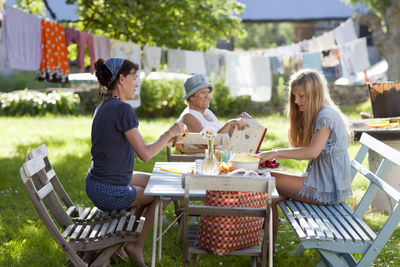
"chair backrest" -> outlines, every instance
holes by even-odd
[[[48,150],[45,144],[43,144],[31,151],[26,158],[27,161],[31,159],[36,158],[43,159],[43,160],[45,164],[45,171],[47,172],[47,176],[54,188],[59,197],[62,201],[67,209],[75,206],[74,204],[66,192],[55,172],[50,162],[49,157],[48,159],[49,154]],[[41,183],[41,181],[37,180],[35,180],[35,183]],[[35,179],[36,177],[37,176],[35,176],[31,178]]]
[[[182,186],[185,190],[185,197],[189,195],[189,190],[214,190],[231,191],[254,192],[268,193],[272,194],[275,187],[275,180],[271,177],[255,177],[233,176],[211,175],[206,175],[184,174],[182,182]]]
[[[182,186],[185,190],[184,207],[184,258],[188,253],[189,248],[188,239],[188,220],[187,216],[198,216],[202,215],[217,216],[239,216],[260,217],[264,217],[264,231],[262,248],[261,252],[262,266],[266,266],[266,259],[268,239],[269,233],[272,238],[271,215],[271,200],[275,187],[275,181],[273,177],[254,177],[232,176],[223,176],[219,175],[215,176],[202,175],[184,174],[182,182]],[[267,193],[267,204],[265,208],[224,207],[220,207],[200,205],[189,206],[189,190],[205,190],[228,191],[251,192]],[[272,242],[269,246],[272,254]]]
[[[400,152],[365,133],[363,133],[360,140],[360,148],[351,163],[351,174],[353,180],[358,171],[360,173],[371,182],[366,192],[354,212],[356,215],[363,216],[372,202],[379,189],[383,191],[397,202],[400,200],[400,192],[384,181],[384,179],[393,164],[400,166]],[[379,154],[383,158],[375,174],[363,166],[362,163],[369,150],[372,150]],[[394,206],[396,207],[400,210],[400,207]]]
[[[62,237],[59,228],[65,229],[69,226],[75,224],[68,215],[65,210],[48,178],[43,159],[39,158],[33,158],[33,159],[26,161],[20,169],[20,175],[29,196],[36,210],[54,239],[60,244]],[[51,217],[49,211],[50,211],[55,220]]]
[[[166,148],[167,157],[167,161],[172,162],[192,162],[198,159],[204,159],[204,148],[197,148],[189,149],[184,147],[185,144],[198,145],[207,145],[207,140],[198,133],[189,133],[188,136],[176,144],[176,150],[179,154],[172,154],[172,150],[169,144]],[[220,145],[224,148],[228,144],[229,138],[229,134],[217,134],[214,141],[214,145]]]
[[[358,263],[359,266],[369,266],[380,252],[395,229],[400,221],[400,192],[392,186],[387,183],[383,180],[386,176],[392,164],[400,166],[400,152],[385,144],[365,133],[363,133],[360,140],[360,148],[351,164],[352,179],[358,171],[360,173],[371,182],[362,198],[353,213],[357,217],[362,218],[375,197],[378,191],[381,190],[394,200],[395,204],[390,215],[383,226],[380,230],[375,239],[364,255]],[[370,149],[379,154],[383,158],[375,174],[361,164]]]

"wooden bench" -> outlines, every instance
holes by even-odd
[[[27,160],[20,169],[20,174],[28,194],[35,208],[46,227],[56,242],[69,259],[74,266],[105,266],[109,264],[110,257],[122,246],[128,242],[135,242],[141,232],[145,218],[142,217],[136,221],[135,209],[131,209],[129,212],[119,213],[119,216],[107,216],[102,212],[98,212],[91,208],[89,213],[84,211],[79,218],[75,219],[71,216],[70,209],[66,210],[61,197],[50,179],[56,176],[54,171],[47,171],[44,159],[40,156],[35,157],[31,155],[32,159]]]
[[[314,205],[297,201],[287,200],[278,202],[280,207],[300,239],[300,243],[294,253],[301,254],[307,249],[316,249],[321,258],[316,266],[370,266],[382,249],[400,221],[400,192],[383,180],[393,163],[400,166],[400,152],[364,133],[360,140],[360,147],[354,159],[351,163],[351,174],[352,180],[358,172],[369,180],[370,184],[354,211],[345,203],[334,205]],[[378,233],[374,232],[362,218],[371,204],[378,190],[381,190],[397,202],[386,222]],[[362,163],[367,154],[368,150],[373,150],[384,158],[375,174],[363,166]],[[358,253],[364,254],[358,263],[351,254]]]

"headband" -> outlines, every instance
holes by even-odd
[[[108,88],[112,83],[113,83],[116,78],[119,71],[124,62],[124,59],[120,58],[108,58],[105,62],[106,67],[109,69],[112,74],[112,77],[107,85]]]

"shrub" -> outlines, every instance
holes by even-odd
[[[183,97],[185,93],[184,86],[184,80],[180,79],[166,80],[168,79],[160,79],[156,80],[142,79],[141,82],[141,106],[136,109],[136,110],[140,117],[178,117],[185,108],[184,100]],[[219,116],[237,116],[241,111],[256,110],[254,103],[250,101],[250,96],[243,96],[231,98],[229,88],[223,84],[225,80],[221,79],[214,84],[214,88],[210,105],[210,109]]]
[[[11,93],[0,94],[0,115],[18,116],[27,115],[35,116],[36,115],[44,115],[48,113],[53,114],[76,114],[81,113],[80,100],[79,96],[71,92],[56,92],[44,93],[33,91],[25,90],[22,91]]]
[[[159,79],[155,80],[151,79],[141,79],[141,106],[136,109],[137,113],[142,117],[165,117],[178,116],[182,112],[185,107],[184,100],[183,101],[184,92],[183,85],[184,81],[180,79],[166,80],[168,79]]]

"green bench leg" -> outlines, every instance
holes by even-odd
[[[303,245],[301,244],[297,245],[299,246],[294,250],[294,253],[300,255],[298,254],[303,254],[305,251],[305,249]]]
[[[347,262],[345,261],[340,257],[339,257],[337,253],[334,253],[330,251],[319,249],[318,251],[322,259],[324,259],[326,265],[324,266],[332,266],[336,267],[343,266],[348,266]]]

